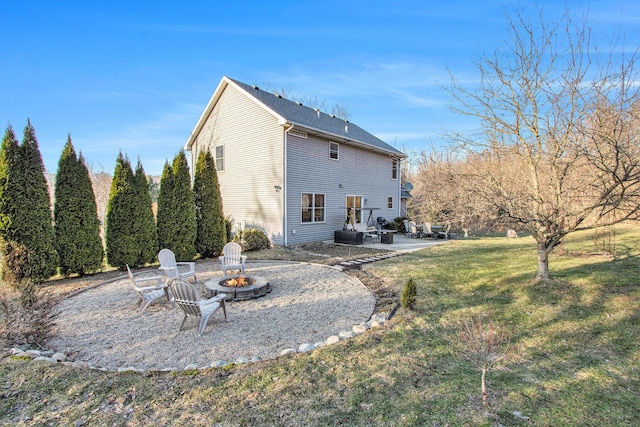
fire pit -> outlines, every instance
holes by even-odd
[[[235,301],[246,300],[260,297],[265,295],[271,291],[271,286],[266,279],[260,276],[248,275],[234,275],[230,276],[225,276],[221,278],[216,278],[206,281],[204,285],[214,296],[222,293],[227,295],[225,299],[228,301]]]

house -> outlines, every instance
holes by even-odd
[[[333,239],[334,230],[342,230],[345,225],[349,208],[353,208],[355,222],[374,222],[379,215],[391,220],[399,215],[401,203],[400,163],[406,155],[354,124],[256,87],[223,77],[186,143],[185,150],[191,154],[191,161],[194,166],[200,150],[210,150],[215,159],[225,215],[230,215],[237,227],[255,226],[262,228],[275,245],[289,245]]]

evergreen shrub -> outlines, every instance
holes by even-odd
[[[196,251],[203,257],[208,258],[220,255],[227,240],[227,234],[225,220],[222,207],[222,199],[220,193],[215,163],[210,151],[199,153],[196,165],[193,188],[195,204],[197,229],[196,238]]]
[[[247,228],[240,230],[234,235],[233,241],[239,243],[244,251],[258,250],[263,249],[267,249],[271,246],[270,242],[268,238],[262,230],[257,228]]]
[[[82,156],[77,157],[69,135],[59,161],[55,185],[54,227],[56,249],[60,257],[60,273],[66,276],[73,273],[83,275],[101,270],[104,253],[100,234],[100,224],[97,214],[97,207],[88,170]]]
[[[405,282],[401,295],[401,306],[406,309],[411,309],[415,306],[415,302],[417,293],[417,288],[415,282],[413,278],[408,278]]]

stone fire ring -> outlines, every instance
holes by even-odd
[[[251,275],[231,275],[210,279],[204,283],[205,288],[212,292],[214,296],[220,294],[226,294],[225,301],[236,301],[247,300],[264,296],[271,291],[271,286],[264,277]],[[228,280],[241,278],[239,277],[244,277],[253,283],[249,285],[240,287],[233,287],[225,286],[222,284]]]

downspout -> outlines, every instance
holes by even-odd
[[[397,216],[400,217],[402,212],[402,167],[401,162],[404,161],[400,158],[397,159],[398,163],[398,202],[397,206],[398,206]]]
[[[285,248],[288,244],[288,214],[287,197],[288,193],[287,184],[287,172],[288,164],[287,160],[288,144],[288,135],[289,131],[293,129],[295,125],[290,124],[289,128],[286,129],[284,133],[283,161],[283,210],[284,214],[283,223],[283,241]]]

